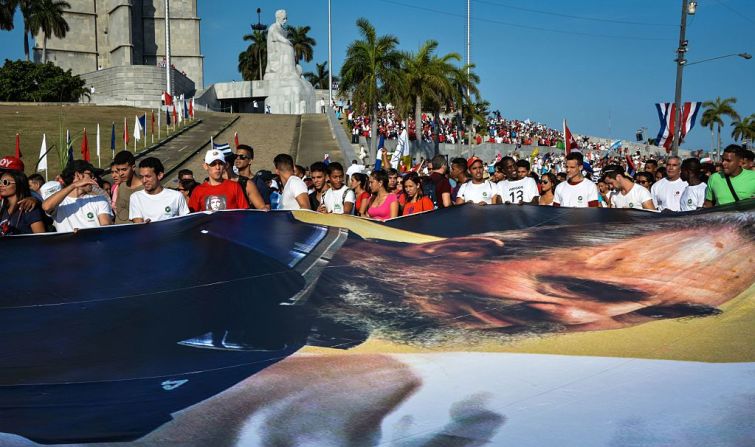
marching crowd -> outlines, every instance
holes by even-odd
[[[63,232],[114,224],[147,223],[196,212],[231,209],[286,210],[307,209],[324,213],[349,214],[379,220],[461,205],[531,204],[544,206],[629,208],[676,212],[727,204],[755,197],[755,171],[753,167],[753,152],[737,145],[730,145],[724,151],[721,164],[707,168],[696,158],[669,157],[665,160],[645,159],[638,161],[642,170],[631,174],[618,159],[604,159],[588,163],[580,152],[573,151],[561,160],[554,157],[538,157],[534,168],[527,158],[502,157],[490,166],[477,157],[448,159],[438,154],[428,164],[419,169],[401,173],[394,167],[370,171],[355,160],[347,170],[339,162],[317,162],[308,167],[298,166],[289,154],[279,154],[274,159],[275,172],[253,170],[254,148],[241,143],[234,152],[211,149],[204,156],[205,179],[200,184],[189,169],[179,171],[178,187],[173,189],[162,186],[165,170],[159,158],[145,157],[137,163],[133,154],[127,151],[117,153],[109,170],[112,181],[103,180],[103,171],[82,160],[73,160],[54,181],[46,182],[38,173],[26,177],[22,160],[9,155],[0,160],[0,234],[4,236],[52,231]]]

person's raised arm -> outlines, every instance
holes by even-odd
[[[89,185],[97,185],[96,180],[89,178],[83,178],[63,188],[45,200],[42,205],[42,209],[49,214],[53,212],[67,196],[77,188]]]

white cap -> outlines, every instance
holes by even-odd
[[[209,165],[216,161],[220,161],[226,164],[225,158],[225,154],[220,150],[215,149],[211,149],[206,152],[204,159],[204,162]]]
[[[57,181],[48,181],[41,186],[39,191],[44,201],[45,200],[54,194],[62,189],[62,185]]]

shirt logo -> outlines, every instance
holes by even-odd
[[[692,199],[688,199],[688,205],[692,205],[693,202]]]
[[[578,202],[582,202],[583,200],[583,196],[578,196],[577,198]]]
[[[165,212],[168,213],[172,212],[171,211],[171,208],[168,206],[165,207]]]
[[[92,212],[88,212],[86,215],[87,219],[92,220],[94,218],[94,214]]]
[[[633,208],[633,203],[630,202],[629,204],[629,208]]]
[[[482,195],[483,197],[487,197],[487,192],[483,192]]]

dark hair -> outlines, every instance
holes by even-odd
[[[625,171],[623,167],[617,164],[611,164],[602,169],[602,173],[603,175],[601,179],[603,179],[607,177],[612,179],[616,179],[619,175],[623,175]]]
[[[117,153],[113,159],[113,165],[120,165],[127,164],[133,166],[135,163],[135,156],[130,152],[125,150]]]
[[[45,180],[43,176],[42,176],[38,173],[34,173],[28,177],[28,181],[31,182],[36,182],[40,184],[41,185],[45,183]]]
[[[658,169],[656,171],[656,176],[659,172],[664,177],[666,177],[667,171],[665,167],[658,167]]]
[[[501,158],[501,160],[495,165],[499,164],[502,166],[503,166],[505,162],[510,161],[515,164],[516,164],[516,162],[513,157],[509,156],[505,156]]]
[[[188,195],[191,195],[194,189],[198,184],[195,180],[191,179],[184,179],[179,181],[180,188],[182,188],[186,191]]]
[[[584,158],[581,152],[571,152],[566,156],[565,160],[576,160],[578,163],[579,167],[581,167],[583,163]]]
[[[322,162],[319,162],[319,161],[312,164],[309,169],[310,173],[311,174],[315,172],[321,172],[326,174],[328,173],[328,169],[326,165]]]
[[[408,172],[403,178],[404,182],[409,181],[413,182],[417,187],[417,191],[418,191],[417,195],[418,199],[423,197],[422,185],[420,175],[416,172]],[[407,199],[409,198],[407,194]]]
[[[82,174],[87,171],[91,172],[93,174],[95,173],[95,169],[90,163],[83,160],[73,160],[73,162],[69,162],[64,170],[60,174],[66,186],[67,186],[73,183],[74,175],[76,173]],[[120,162],[115,164],[121,164]]]
[[[686,169],[690,171],[692,175],[702,179],[702,173],[701,164],[699,159],[692,157],[694,158],[688,158],[684,160],[681,165],[681,169],[684,170]]]
[[[273,163],[276,169],[287,172],[292,172],[294,167],[294,162],[292,157],[288,154],[279,154],[274,157]]]
[[[185,175],[191,175],[193,179],[194,176],[193,173],[190,169],[181,169],[178,173],[178,177],[180,178]]]
[[[338,162],[331,162],[328,166],[328,172],[329,176],[332,172],[336,171],[340,171],[344,174],[344,170],[342,165]]]
[[[388,174],[385,171],[381,170],[379,171],[374,171],[370,174],[383,186],[383,188],[387,191],[389,187],[388,181],[389,182]],[[377,193],[377,191],[373,191],[373,195]]]
[[[743,149],[742,154],[742,158],[752,161],[754,158],[755,160],[755,153],[752,151],[748,149]]]
[[[352,174],[352,178],[356,179],[362,189],[366,191],[368,190],[368,182],[369,178],[366,174],[357,172],[357,173]]]
[[[567,177],[566,173],[564,172],[559,172],[557,175],[557,179],[559,179],[561,181],[565,181]]]
[[[654,159],[649,159],[645,161],[645,165],[650,164],[652,164],[656,166],[657,168],[658,164],[658,161]]]
[[[546,177],[548,178],[552,185],[552,190],[555,194],[555,188],[560,182],[556,175],[550,172],[547,172],[542,175],[543,178]]]
[[[735,155],[736,157],[741,158],[745,158],[744,148],[742,146],[735,144],[730,144],[724,149],[723,153],[731,153]]]
[[[441,154],[436,154],[431,160],[431,166],[433,170],[436,170],[442,168],[442,167],[447,165],[447,160],[445,156]]]
[[[294,168],[294,173],[297,170],[301,171],[303,177],[305,176],[307,171],[306,167],[305,167],[301,165],[295,165]]]
[[[639,178],[640,177],[644,177],[648,182],[648,189],[655,182],[655,178],[652,173],[645,171],[641,171],[643,172],[639,172],[635,175],[635,179]]]
[[[456,157],[458,158],[454,158],[450,161],[452,166],[456,166],[460,168],[464,171],[467,171],[467,163],[465,159],[461,157]]]
[[[139,164],[139,168],[152,168],[156,176],[160,174],[164,172],[164,166],[158,158],[154,157],[148,157],[142,160],[141,160]]]
[[[254,159],[254,150],[251,145],[241,144],[239,145],[238,145],[236,149],[239,150],[244,150],[248,152],[250,156],[250,159]]]
[[[519,167],[524,167],[529,171],[531,167],[530,163],[528,160],[524,159],[521,159],[516,162],[516,166]]]
[[[396,176],[398,175],[398,171],[394,168],[389,168],[387,171],[388,175],[391,176]]]
[[[18,201],[31,196],[31,192],[28,184],[29,180],[23,172],[19,171],[13,171],[9,170],[1,173],[1,175],[10,175],[15,183],[16,188],[16,192],[15,194]]]

